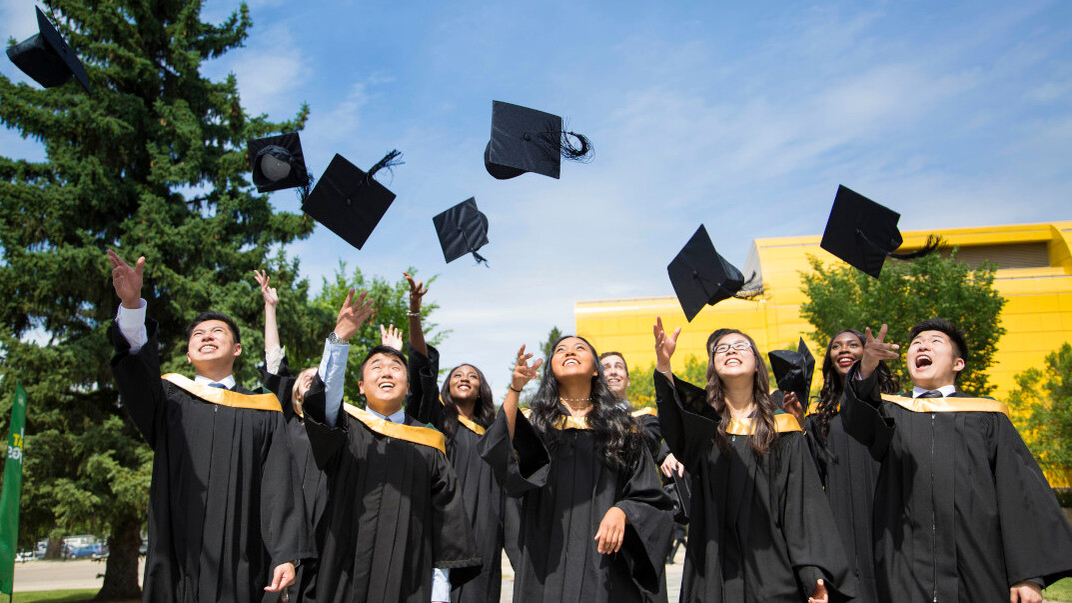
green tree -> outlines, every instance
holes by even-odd
[[[875,334],[882,323],[890,325],[886,341],[906,346],[910,327],[922,320],[938,316],[952,321],[964,332],[969,348],[967,365],[958,380],[958,388],[977,396],[989,395],[995,388],[988,380],[987,370],[992,364],[998,341],[1006,330],[1000,325],[999,315],[1005,301],[993,287],[996,266],[990,262],[976,269],[956,260],[956,248],[948,258],[935,254],[911,261],[887,260],[880,278],[876,279],[848,266],[825,266],[814,257],[810,258],[813,272],[803,274],[803,288],[808,300],[801,305],[801,313],[815,329],[812,338],[821,354],[832,336],[842,329],[870,327]],[[904,362],[894,362],[889,366],[903,384],[911,384]],[[823,359],[817,358],[817,371]]]
[[[245,4],[218,25],[200,21],[201,1],[188,0],[89,2],[85,0],[51,0],[47,12],[87,68],[93,94],[87,94],[73,82],[47,91],[0,76],[0,123],[42,144],[46,158],[41,163],[0,156],[0,376],[0,400],[8,408],[16,378],[25,384],[30,400],[21,533],[32,538],[53,528],[107,534],[111,550],[99,599],[137,597],[137,551],[147,508],[152,455],[122,408],[110,372],[106,330],[118,307],[104,250],[112,246],[131,261],[143,254],[148,260],[144,291],[151,317],[158,321],[163,370],[184,370],[185,323],[199,311],[212,308],[233,314],[241,326],[248,351],[236,369],[239,381],[253,382],[263,305],[252,283],[253,268],[267,268],[291,286],[280,295],[302,301],[307,285],[295,278],[296,264],[269,251],[311,233],[313,222],[302,215],[275,212],[266,197],[252,194],[247,178],[246,139],[303,127],[308,108],[302,107],[293,121],[272,124],[265,116],[249,117],[242,107],[234,75],[216,83],[201,76],[201,64],[242,44],[252,24]],[[7,408],[0,408],[0,430],[6,429]]]
[[[553,353],[553,346],[558,340],[562,338],[563,334],[557,326],[553,326],[549,332],[547,339],[539,344],[539,350],[542,352],[545,363],[549,362],[549,360]]]
[[[1021,423],[1026,441],[1030,441],[1032,451],[1041,466],[1052,473],[1064,473],[1072,469],[1072,345],[1065,343],[1060,349],[1047,355],[1043,368],[1030,368],[1016,376],[1017,388],[1009,397],[1009,406],[1025,419]]]

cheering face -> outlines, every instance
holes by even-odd
[[[364,367],[359,385],[359,390],[370,403],[375,403],[379,405],[396,406],[400,407],[408,390],[408,379],[407,368],[398,358],[385,354],[377,353],[371,357]]]
[[[716,373],[723,380],[732,379],[742,377],[752,378],[756,368],[755,353],[749,340],[744,336],[738,333],[730,333],[723,337],[713,344],[714,351],[712,360]]]
[[[227,324],[219,320],[207,320],[195,326],[188,342],[187,359],[196,367],[202,366],[223,365],[233,366],[234,361],[241,353],[241,344],[235,342],[233,334]]]
[[[449,378],[449,391],[452,398],[456,401],[463,401],[476,400],[479,396],[479,391],[481,384],[479,374],[474,367],[467,365],[462,365],[453,370]]]
[[[610,355],[600,360],[602,366],[605,379],[612,394],[621,399],[625,399],[627,390],[630,383],[628,372],[623,358],[616,355]]]
[[[554,376],[559,381],[572,377],[584,377],[590,379],[598,374],[595,354],[591,347],[580,338],[568,337],[558,343],[552,353],[551,365]]]
[[[946,334],[939,331],[922,331],[911,341],[907,353],[908,371],[913,384],[924,389],[934,390],[946,385],[951,385],[955,382],[956,374],[964,368],[965,364],[963,359],[956,356],[957,352],[955,346]]]
[[[837,335],[830,344],[829,361],[832,362],[837,373],[843,378],[847,375],[853,364],[863,356],[863,344],[852,332],[844,332]]]

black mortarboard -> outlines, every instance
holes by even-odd
[[[806,413],[807,410],[815,364],[814,358],[807,347],[802,337],[799,342],[797,351],[787,350],[775,350],[768,353],[768,357],[779,389],[785,392],[795,392]]]
[[[465,201],[452,207],[432,218],[447,264],[468,253],[472,253],[477,261],[487,264],[487,260],[476,252],[488,242],[487,234],[488,228],[488,221],[486,217],[478,208],[474,198],[470,198]]]
[[[592,148],[589,140],[582,135],[563,131],[563,122],[561,117],[540,111],[499,101],[493,101],[491,137],[485,149],[484,157],[486,170],[496,179],[510,179],[527,172],[533,172],[559,179],[561,158],[583,161],[589,159]],[[568,137],[576,138],[580,146],[574,146]]]
[[[366,173],[337,153],[304,202],[301,209],[358,249],[362,247],[395,198],[395,195],[372,177],[380,169],[399,164],[393,160],[400,155],[397,151],[392,151]]]
[[[693,319],[706,304],[713,305],[734,295],[741,290],[744,284],[743,274],[735,267],[718,254],[702,224],[685,246],[670,263],[667,268],[672,285],[688,321]]]
[[[912,259],[931,253],[937,249],[941,242],[939,238],[933,235],[929,236],[926,245],[918,251],[902,254],[893,253],[904,242],[897,226],[900,214],[883,206],[840,184],[821,242],[820,247],[869,275],[878,278],[887,256],[899,259]]]
[[[90,92],[87,74],[80,60],[40,9],[35,7],[38,21],[39,33],[7,49],[8,58],[22,71],[46,88],[56,87],[64,84],[74,75],[86,92]]]
[[[260,193],[268,192],[297,187],[306,187],[310,182],[302,151],[299,135],[295,133],[287,133],[248,141],[247,146],[254,183]]]

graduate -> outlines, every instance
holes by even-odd
[[[296,562],[313,556],[300,487],[294,476],[285,419],[277,400],[271,394],[255,395],[234,383],[233,364],[242,351],[239,330],[231,318],[217,312],[204,312],[188,328],[187,357],[195,372],[194,380],[173,373],[160,377],[156,322],[146,316],[146,302],[141,297],[144,257],[133,268],[109,249],[114,289],[122,302],[110,333],[117,349],[111,363],[124,407],[154,452],[148,527],[148,547],[143,584],[143,601],[230,601],[243,603],[263,600],[266,591],[277,594],[294,582]]]
[[[828,343],[822,366],[823,382],[815,412],[807,416],[804,425],[809,448],[824,486],[850,565],[860,583],[854,602],[878,603],[875,581],[871,523],[873,499],[879,464],[872,458],[868,449],[846,433],[839,409],[846,376],[853,364],[863,356],[864,334],[852,329],[847,329],[835,334]],[[898,382],[884,363],[879,363],[876,372],[879,392],[889,394],[899,391]]]
[[[879,600],[991,603],[1036,603],[1042,600],[1041,589],[1056,580],[1072,575],[1072,530],[1040,468],[1009,419],[1006,405],[992,400],[972,398],[957,390],[956,378],[965,367],[969,352],[965,339],[950,321],[932,318],[915,325],[909,333],[906,361],[913,388],[910,398],[880,394],[878,363],[899,359],[899,345],[885,342],[887,327],[883,324],[876,338],[867,328],[863,354],[847,375],[840,412],[846,432],[868,447],[872,456],[880,462],[874,505],[874,547]]]
[[[409,367],[410,393],[406,405],[406,413],[421,424],[430,424],[445,435],[447,457],[457,475],[466,515],[472,525],[482,563],[479,576],[451,589],[451,603],[480,603],[499,600],[502,580],[501,561],[504,542],[503,522],[504,508],[504,494],[489,465],[480,458],[477,448],[479,441],[495,418],[495,407],[491,388],[480,369],[470,364],[462,364],[451,369],[441,390],[438,385],[439,371],[439,352],[425,341],[420,315],[421,301],[428,288],[408,274],[404,274],[410,284],[409,329]]]
[[[658,594],[672,529],[671,502],[661,487],[655,465],[631,415],[609,391],[594,349],[583,338],[567,336],[554,343],[552,354],[528,415],[518,412],[519,393],[537,374],[542,358],[529,365],[532,356],[521,347],[502,410],[480,444],[480,455],[492,466],[507,495],[520,499],[519,559],[515,569],[513,600],[520,603],[545,602],[623,603],[648,600]]]
[[[777,409],[771,401],[769,374],[753,340],[742,332],[726,328],[712,343],[706,390],[675,378],[669,365],[681,330],[666,334],[659,317],[654,326],[657,363],[654,377],[660,422],[669,447],[693,477],[690,527],[681,592],[681,602],[823,602],[851,597],[856,590],[814,464],[809,459],[801,427],[793,416]]]
[[[344,378],[350,340],[372,311],[363,294],[356,304],[351,290],[339,313],[335,330],[326,341],[324,356],[303,405],[306,426],[315,461],[327,476],[328,501],[318,534],[320,561],[316,592],[317,601],[343,601],[421,603],[450,601],[451,585],[459,586],[479,573],[481,561],[463,503],[462,492],[445,453],[444,435],[405,415],[403,404],[408,390],[407,359],[397,350],[384,346],[375,346],[361,364],[359,390],[368,405],[364,411],[343,402]]]
[[[260,368],[263,387],[277,396],[286,420],[296,478],[304,495],[304,506],[311,529],[314,534],[323,514],[326,497],[326,482],[313,457],[303,419],[302,403],[316,373],[317,367],[307,367],[295,375],[291,373],[279,335],[277,319],[278,293],[270,284],[270,278],[265,271],[254,270],[254,274],[265,303],[265,324],[264,328],[265,364]],[[318,563],[317,559],[310,559],[299,565],[296,573],[295,584],[288,589],[289,598],[295,603],[299,601],[312,601],[315,597],[315,580]]]

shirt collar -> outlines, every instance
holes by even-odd
[[[388,416],[383,415],[372,410],[366,407],[366,411],[381,419],[389,420],[394,423],[404,424],[405,420],[405,413],[404,408]]]
[[[194,381],[199,384],[206,385],[213,383],[220,383],[224,385],[229,389],[233,389],[237,383],[232,374],[219,381],[215,381],[206,377],[199,375],[195,375]]]
[[[943,386],[935,390],[930,390],[916,386],[913,388],[912,397],[916,398],[929,391],[938,391],[943,394],[944,397],[952,396],[957,391],[955,385],[949,385]]]

